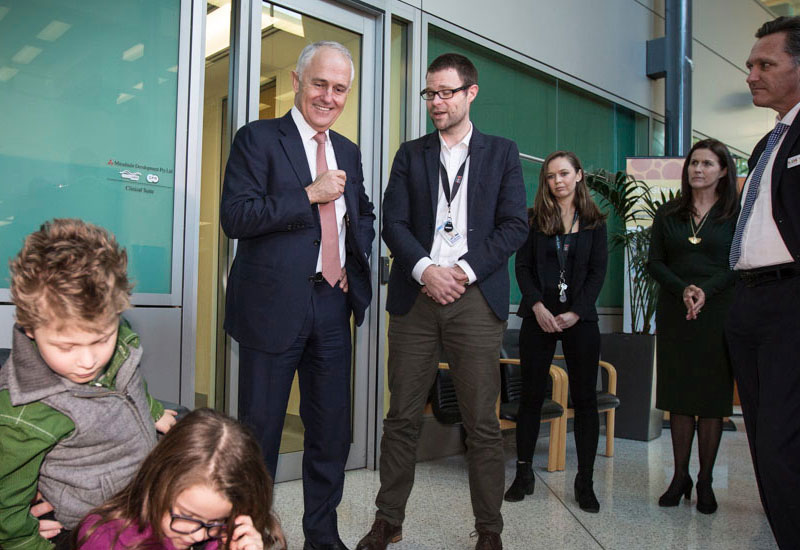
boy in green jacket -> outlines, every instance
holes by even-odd
[[[130,306],[126,253],[106,230],[78,220],[57,219],[47,223],[26,238],[23,248],[11,263],[11,298],[17,309],[11,355],[0,372],[0,548],[34,550],[54,548],[52,543],[39,534],[39,522],[30,512],[38,491],[52,505],[57,523],[42,524],[64,529],[53,539],[57,549],[68,548],[69,533],[90,509],[103,503],[128,483],[156,441],[156,430],[165,432],[175,423],[174,411],[167,411],[149,395],[138,368],[142,352],[138,337],[119,315]]]

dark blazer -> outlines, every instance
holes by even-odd
[[[468,229],[467,236],[468,252],[461,258],[469,263],[477,278],[476,283],[496,316],[503,321],[508,317],[509,291],[508,259],[524,241],[527,229],[525,205],[526,201],[518,150],[515,143],[507,139],[482,134],[473,126],[467,188],[468,196]],[[410,310],[422,288],[410,274],[419,259],[429,256],[434,237],[439,185],[440,141],[438,131],[420,138],[403,144],[395,156],[388,185],[384,194],[382,236],[394,258],[389,280],[386,310],[391,314],[404,315]]]
[[[307,312],[314,283],[309,278],[315,274],[321,236],[318,207],[310,204],[304,188],[313,181],[300,135],[289,112],[282,119],[255,121],[241,128],[235,136],[225,174],[220,209],[221,226],[228,237],[238,239],[236,257],[228,278],[224,329],[242,345],[274,353],[284,352],[296,338]],[[347,303],[358,325],[363,321],[365,310],[371,300],[369,253],[375,233],[373,207],[365,192],[360,153],[356,145],[331,130],[329,135],[339,169],[347,173],[344,195],[346,204],[346,266],[349,288]]]
[[[771,179],[772,203],[772,214],[782,238],[795,262],[800,262],[800,205],[800,165],[796,165],[791,168],[787,168],[788,159],[795,156],[800,155],[800,115],[788,129],[774,162]],[[759,142],[754,149],[748,163],[749,172],[752,172],[766,147],[768,137],[768,133]]]
[[[575,247],[573,268],[567,281],[568,291],[572,298],[572,311],[585,321],[598,321],[598,316],[595,304],[604,282],[607,264],[607,231],[605,223],[601,223],[593,229],[579,229]],[[522,298],[517,315],[524,318],[534,316],[532,308],[535,303],[543,300],[543,296],[541,280],[545,272],[545,253],[548,236],[531,226],[527,240],[516,256],[515,270],[518,284],[522,293]]]

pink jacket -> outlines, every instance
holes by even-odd
[[[122,523],[119,519],[103,525],[96,530],[87,541],[80,546],[78,550],[125,550],[135,544],[151,537],[153,531],[148,527],[140,532],[137,525],[131,525],[120,534],[115,546],[111,546],[118,534],[118,526]],[[85,531],[100,518],[96,515],[90,515],[81,523],[79,539],[84,535]],[[147,550],[176,550],[172,542],[165,538],[158,547],[150,546]],[[214,540],[205,545],[204,550],[216,550],[220,548],[219,541]]]

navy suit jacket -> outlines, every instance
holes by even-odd
[[[510,288],[508,266],[509,257],[524,243],[527,233],[526,196],[517,146],[512,140],[482,134],[473,126],[467,187],[468,196],[467,235],[468,252],[460,258],[468,263],[477,277],[476,283],[496,316],[503,321],[508,318]],[[391,314],[404,315],[409,311],[420,293],[421,285],[410,275],[419,259],[429,256],[434,237],[439,188],[440,140],[438,131],[403,144],[395,156],[388,185],[384,194],[382,236],[394,258],[389,283],[386,309]]]
[[[238,239],[237,253],[228,278],[224,329],[242,345],[273,353],[285,352],[298,335],[308,310],[314,284],[309,278],[315,274],[321,236],[318,207],[310,204],[305,189],[313,180],[300,135],[289,112],[283,118],[251,122],[237,131],[226,168],[220,209],[221,226],[228,237]],[[341,135],[330,130],[329,135],[339,169],[347,174],[344,194],[346,205],[346,266],[349,288],[346,301],[358,325],[363,321],[365,311],[371,300],[369,253],[375,233],[373,207],[365,192],[360,153],[356,145]]]

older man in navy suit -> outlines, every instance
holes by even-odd
[[[394,255],[386,306],[390,314],[388,374],[391,399],[381,445],[381,487],[376,500],[378,509],[372,529],[359,543],[358,550],[384,550],[389,542],[400,540],[407,500],[413,485],[417,436],[426,399],[436,374],[440,347],[444,348],[449,360],[466,434],[469,481],[479,550],[500,550],[502,521],[500,511],[504,488],[504,466],[502,440],[494,407],[500,388],[499,351],[509,309],[508,258],[525,242],[528,231],[525,192],[517,146],[509,140],[480,133],[469,120],[470,105],[478,93],[476,68],[465,56],[444,53],[429,66],[422,95],[437,131],[403,145],[396,155],[384,199],[382,236]]]
[[[228,160],[221,202],[221,223],[226,234],[239,242],[227,289],[225,328],[239,343],[239,417],[254,428],[274,478],[289,393],[294,375],[298,371],[301,398],[300,413],[305,429],[303,469],[305,509],[303,519],[305,550],[347,550],[338,535],[336,509],[342,497],[344,470],[350,443],[350,374],[351,352],[350,313],[360,325],[371,298],[369,254],[375,233],[373,207],[364,190],[360,153],[356,145],[329,129],[342,112],[355,73],[349,51],[336,42],[319,42],[305,47],[292,74],[296,105],[281,119],[252,122],[238,131]]]

